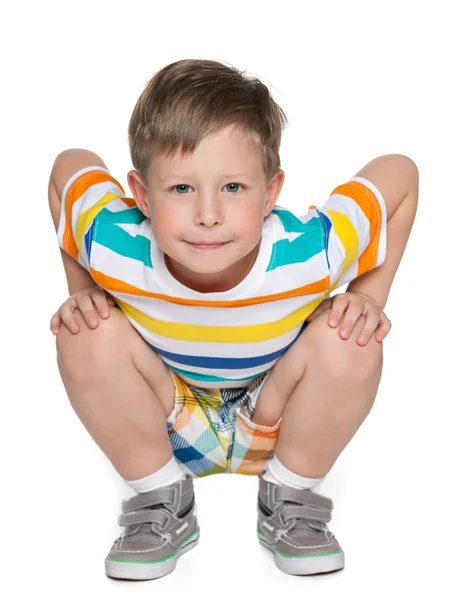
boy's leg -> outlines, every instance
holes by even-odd
[[[97,328],[92,330],[86,325],[80,311],[75,311],[80,330],[75,336],[63,325],[57,337],[58,364],[63,382],[74,410],[92,437],[119,473],[137,494],[123,502],[118,524],[126,528],[114,542],[105,558],[105,571],[108,576],[123,579],[152,579],[166,575],[175,569],[178,558],[198,543],[199,531],[192,477],[186,476],[174,458],[167,427],[167,418],[174,408],[175,388],[170,372],[156,353],[150,348],[121,311],[112,306],[109,318],[100,322]]]
[[[340,454],[350,441],[370,411],[374,402],[382,372],[382,345],[372,337],[366,345],[361,346],[355,342],[365,322],[364,316],[357,321],[350,337],[343,341],[336,330],[328,326],[329,309],[311,322],[298,339],[280,359],[268,377],[259,395],[252,421],[262,425],[274,425],[282,415],[275,455],[286,468],[306,478],[321,478],[328,473]]]
[[[312,321],[274,367],[259,394],[252,420],[259,424],[266,422],[272,426],[282,415],[275,452],[259,482],[258,505],[258,536],[260,543],[274,553],[276,565],[284,572],[299,575],[327,572],[343,569],[345,562],[344,552],[335,536],[327,527],[333,507],[332,500],[311,491],[329,471],[342,451],[352,438],[372,407],[380,380],[382,368],[382,345],[372,337],[365,346],[357,345],[356,340],[365,322],[364,316],[357,321],[350,337],[343,341],[336,329],[329,327],[328,322],[330,311],[326,310]]]
[[[174,406],[174,385],[169,371],[160,358],[146,343],[121,311],[111,306],[109,319],[101,320],[96,329],[89,329],[79,310],[74,311],[81,329],[75,336],[62,324],[56,340],[58,365],[65,388],[73,408],[91,436],[111,462],[120,475],[126,480],[136,480],[155,472],[172,459],[173,452],[169,439],[166,420]]]

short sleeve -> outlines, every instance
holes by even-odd
[[[379,266],[385,261],[386,253],[386,240],[387,216],[385,201],[380,191],[372,182],[362,177],[354,177],[349,181],[340,185],[334,189],[329,198],[321,207],[312,206],[309,208],[315,208],[324,226],[324,242],[330,275],[330,292],[342,285]]]
[[[130,199],[125,197],[125,193],[121,185],[110,173],[106,168],[98,166],[91,166],[81,169],[72,175],[65,185],[62,194],[60,219],[57,231],[57,236],[60,247],[81,264],[86,270],[90,271],[92,242],[92,235],[97,217],[101,211],[106,210],[116,212],[132,205]]]

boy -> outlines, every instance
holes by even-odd
[[[370,411],[382,372],[382,342],[391,325],[383,310],[413,224],[418,199],[418,171],[412,159],[398,154],[376,157],[347,182],[337,187],[322,208],[311,205],[306,215],[298,217],[276,203],[284,181],[278,152],[286,117],[262,83],[218,61],[182,60],[162,68],[146,85],[131,116],[128,133],[133,167],[127,179],[134,198],[129,198],[98,155],[83,149],[66,150],[56,157],[49,183],[49,201],[71,295],[51,320],[61,378],[77,416],[135,494],[123,503],[119,524],[125,528],[104,560],[108,577],[150,580],[172,572],[180,555],[197,545],[199,534],[192,478],[223,472],[259,475],[257,536],[261,544],[274,552],[276,565],[287,574],[312,574],[344,568],[344,552],[329,527],[333,503],[315,491]],[[342,284],[349,283],[346,293],[327,297]]]

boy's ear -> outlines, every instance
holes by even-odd
[[[267,217],[275,206],[277,199],[281,191],[285,178],[285,172],[280,168],[276,174],[269,183],[267,190],[267,198],[264,211],[264,217]]]
[[[147,189],[137,171],[133,170],[128,172],[127,178],[128,184],[131,190],[136,203],[141,211],[146,217],[150,218],[150,213],[148,199]]]

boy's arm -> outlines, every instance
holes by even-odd
[[[350,282],[346,290],[348,292],[359,292],[372,298],[384,309],[390,289],[408,240],[416,213],[418,201],[418,184],[419,178],[417,165],[408,157],[400,154],[391,154],[377,157],[360,170],[355,176],[366,178],[374,184],[380,191],[386,203],[387,214],[386,257],[384,263],[376,268],[363,274]]]
[[[48,191],[49,203],[49,207],[56,231],[57,230],[60,218],[62,192],[66,183],[72,175],[82,168],[90,166],[102,166],[106,168],[105,164],[99,156],[88,150],[75,148],[63,151],[56,158],[50,175]],[[69,295],[96,284],[88,272],[75,260],[66,252],[60,247],[61,256],[67,280]]]

